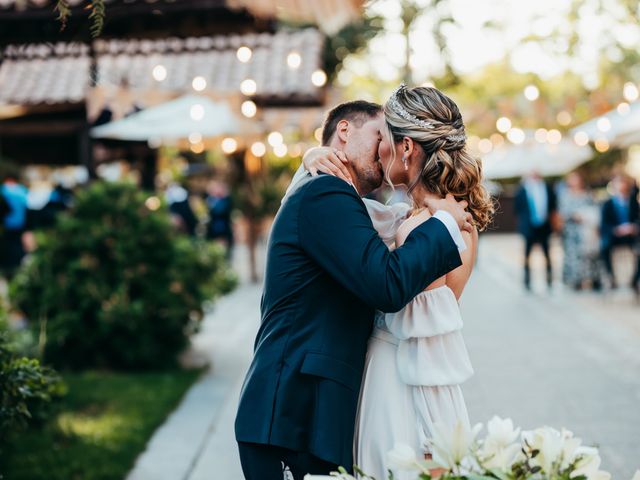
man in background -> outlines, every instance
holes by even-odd
[[[534,245],[539,245],[542,249],[546,262],[546,279],[548,287],[552,286],[553,273],[549,250],[549,242],[552,231],[552,221],[557,209],[557,203],[555,194],[551,185],[546,184],[540,174],[535,170],[524,177],[521,186],[516,195],[515,202],[516,215],[518,219],[518,231],[523,235],[525,242],[524,275],[524,285],[528,291],[531,287],[531,278],[529,258]]]
[[[634,181],[626,175],[618,174],[611,181],[612,196],[603,204],[601,223],[601,253],[606,272],[612,288],[617,288],[618,284],[613,270],[612,255],[613,249],[623,246],[633,250],[637,247],[640,233],[640,209],[638,201],[638,191]],[[636,262],[635,271],[632,281],[632,287],[638,295],[640,291],[640,256],[634,251]]]

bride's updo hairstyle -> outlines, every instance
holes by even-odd
[[[465,127],[457,105],[451,99],[435,88],[425,87],[408,88],[403,84],[392,95],[384,107],[384,112],[391,137],[396,144],[400,143],[404,137],[410,137],[419,147],[420,158],[423,163],[420,175],[409,184],[409,194],[421,181],[428,191],[443,197],[450,193],[459,201],[466,200],[475,225],[480,231],[485,230],[491,221],[494,210],[493,202],[486,188],[481,184],[482,176],[481,160],[471,157],[466,148],[466,140]],[[395,153],[394,147],[391,154]]]

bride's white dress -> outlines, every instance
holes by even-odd
[[[446,285],[419,293],[402,311],[391,314],[378,313],[374,330],[369,342],[364,377],[361,390],[354,445],[354,460],[363,471],[379,480],[387,479],[386,453],[398,442],[412,446],[419,454],[427,453],[426,440],[431,437],[435,421],[451,428],[460,420],[468,429],[469,419],[460,384],[472,375],[473,371],[461,332],[463,324],[456,296]],[[371,201],[364,201],[374,225],[387,245],[392,249],[397,229],[408,209],[407,205],[397,204],[390,207]],[[397,479],[415,479],[415,474],[404,477],[402,472],[395,472]]]

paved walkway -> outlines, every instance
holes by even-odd
[[[549,293],[541,282],[534,284],[533,294],[522,291],[520,279],[520,245],[517,237],[492,235],[482,238],[479,263],[461,303],[465,321],[465,337],[477,374],[463,387],[473,422],[485,422],[494,414],[511,417],[519,426],[530,428],[547,424],[571,429],[587,443],[600,445],[604,468],[612,472],[614,479],[629,480],[640,463],[640,308],[634,304],[630,292],[598,296],[568,292],[557,286]],[[246,284],[218,303],[206,320],[203,330],[194,341],[195,348],[211,362],[212,368],[189,392],[180,406],[156,433],[128,478],[132,480],[161,480],[242,479],[233,436],[233,420],[241,380],[250,358],[253,340],[258,324],[260,287]]]

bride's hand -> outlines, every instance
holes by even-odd
[[[312,176],[316,176],[320,172],[326,173],[337,177],[353,185],[353,181],[349,171],[346,167],[348,160],[343,151],[329,147],[315,147],[310,149],[304,154],[303,159],[304,168],[311,173]]]

